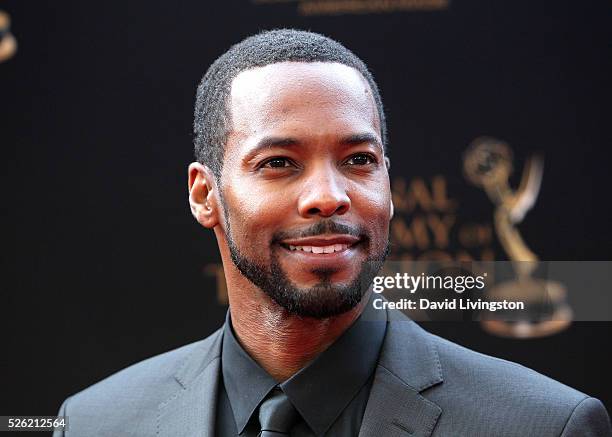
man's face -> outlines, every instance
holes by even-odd
[[[338,63],[278,63],[242,72],[233,80],[229,104],[232,126],[226,147],[220,188],[225,214],[225,234],[233,261],[243,275],[290,312],[303,316],[322,318],[344,313],[358,304],[386,255],[391,207],[389,180],[382,147],[377,109],[368,84],[356,70]]]

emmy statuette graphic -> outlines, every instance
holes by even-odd
[[[517,338],[529,338],[547,336],[563,330],[572,322],[572,311],[566,301],[566,290],[562,283],[532,277],[538,265],[538,256],[529,249],[516,226],[535,203],[540,189],[543,170],[542,158],[534,156],[528,159],[523,171],[519,187],[515,190],[510,186],[509,179],[513,170],[513,158],[511,149],[507,144],[494,138],[482,137],[473,141],[464,154],[464,172],[468,181],[484,190],[496,208],[494,214],[494,227],[499,240],[513,266],[515,279],[499,283],[487,291],[487,298],[493,301],[504,300],[525,302],[530,311],[523,313],[514,320],[492,313],[481,319],[484,330],[496,335]]]

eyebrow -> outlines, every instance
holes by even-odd
[[[365,132],[365,133],[354,134],[344,138],[341,141],[342,144],[351,145],[357,145],[367,143],[373,144],[379,147],[383,152],[383,148],[379,138],[373,134]]]
[[[249,151],[249,155],[254,155],[263,150],[278,147],[287,147],[291,148],[300,146],[303,143],[295,138],[289,137],[276,137],[272,136],[270,137],[266,137],[257,142],[257,144]],[[364,133],[352,134],[341,139],[339,143],[348,146],[355,146],[366,143],[370,143],[376,145],[383,153],[384,151],[380,140],[377,136],[367,132]]]

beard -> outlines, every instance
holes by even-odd
[[[298,316],[324,319],[342,314],[357,306],[367,291],[374,278],[381,268],[389,252],[389,244],[387,240],[383,248],[378,253],[370,254],[354,279],[349,284],[341,285],[332,283],[331,278],[333,270],[317,270],[312,272],[321,280],[315,285],[308,288],[299,288],[290,279],[280,264],[275,247],[276,243],[289,236],[284,233],[275,234],[272,239],[270,262],[269,266],[263,266],[250,259],[241,252],[233,240],[229,224],[228,216],[226,214],[226,237],[232,261],[242,275],[255,285],[280,306],[290,313]],[[324,219],[300,233],[300,237],[314,236],[326,233],[336,233],[353,235],[361,238],[359,243],[371,250],[371,241],[362,229],[352,227],[335,222],[329,219]]]

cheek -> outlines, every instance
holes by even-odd
[[[390,218],[390,205],[391,197],[388,185],[380,184],[373,184],[371,186],[354,186],[354,194],[351,198],[351,203],[357,214],[362,216],[365,221],[370,225],[387,229]]]
[[[246,182],[236,184],[226,192],[226,205],[231,222],[232,234],[236,239],[238,234],[247,241],[268,244],[274,231],[279,228],[279,224],[283,217],[280,212],[289,210],[288,196],[283,195],[282,191],[276,190],[270,192],[254,185]]]
[[[360,216],[371,238],[372,250],[377,251],[381,251],[386,247],[389,237],[389,224],[391,219],[390,210],[390,190],[384,188],[376,188],[365,190],[362,189],[352,202],[352,206],[356,215]]]

